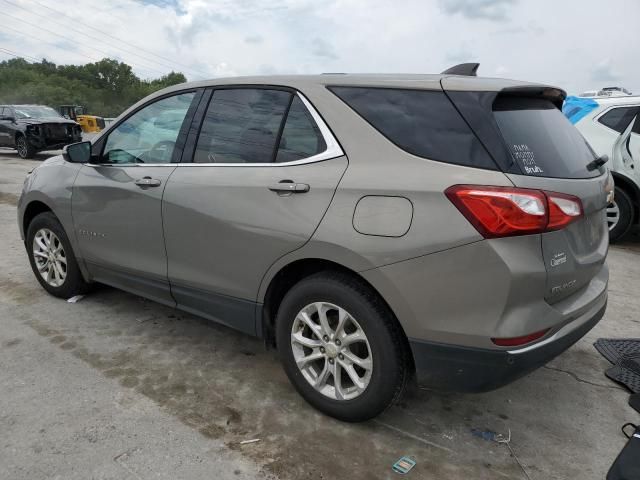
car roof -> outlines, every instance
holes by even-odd
[[[549,86],[540,84],[507,79],[458,75],[438,74],[367,74],[327,73],[312,75],[280,75],[231,77],[206,80],[181,84],[181,88],[190,87],[200,87],[226,85],[281,85],[295,88],[313,85],[333,86],[331,85],[343,85],[381,87],[420,88],[439,83],[442,79],[447,78],[449,82],[465,89],[482,90],[500,90],[506,88],[520,86]]]
[[[516,89],[521,88],[550,89],[554,90],[554,96],[562,100],[566,95],[563,90],[548,85],[507,79],[445,74],[362,74],[328,73],[312,75],[276,75],[228,77],[190,82],[174,85],[155,92],[147,97],[143,98],[123,112],[121,116],[158,97],[190,89],[212,87],[240,85],[289,87],[304,92],[320,87],[339,86],[363,86],[384,88],[425,89],[440,90],[444,83],[447,90],[472,91],[499,91],[511,88]]]

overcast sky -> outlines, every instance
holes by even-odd
[[[154,78],[173,69],[185,73],[190,80],[207,77],[277,73],[373,72],[437,73],[454,64],[469,61],[481,62],[479,74],[551,83],[574,93],[609,85],[622,85],[640,94],[640,0],[407,0],[111,0],[103,2],[80,0],[0,0],[0,59],[12,58],[9,52],[34,59],[46,58],[56,63],[87,63],[107,56],[128,62],[142,78]]]

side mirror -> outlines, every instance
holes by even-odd
[[[11,122],[15,122],[15,118],[10,116],[2,116],[1,118],[0,116],[0,120],[11,121]]]
[[[63,158],[67,161],[73,163],[88,163],[91,158],[91,142],[86,141],[68,145],[64,147],[63,152]]]

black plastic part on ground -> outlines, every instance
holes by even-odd
[[[606,480],[635,480],[640,479],[640,429],[634,425],[630,424],[626,424],[623,428],[623,432],[629,439],[627,443],[613,463],[606,477]],[[633,434],[628,434],[625,427],[630,427],[634,428]]]
[[[640,339],[636,338],[629,338],[611,339],[599,338],[594,344],[594,346],[598,352],[606,358],[610,363],[615,364],[623,357],[640,355]]]
[[[639,413],[640,413],[640,394],[633,394],[631,395],[630,395],[628,403],[633,408]]]
[[[615,365],[604,372],[608,378],[625,386],[634,393],[640,393],[640,339],[598,339],[594,344],[595,348],[610,362]]]

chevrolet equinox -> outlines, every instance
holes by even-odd
[[[603,164],[560,111],[566,92],[551,86],[477,76],[464,65],[438,75],[354,75],[340,74],[231,78],[178,85],[159,91],[132,106],[94,140],[68,146],[62,155],[48,159],[27,177],[18,207],[19,224],[33,271],[44,290],[63,299],[86,291],[92,282],[101,282],[257,336],[276,348],[291,383],[312,406],[346,422],[373,418],[400,397],[409,379],[446,391],[485,391],[504,385],[542,365],[571,346],[600,320],[606,309],[608,232],[605,212],[614,185]]]

